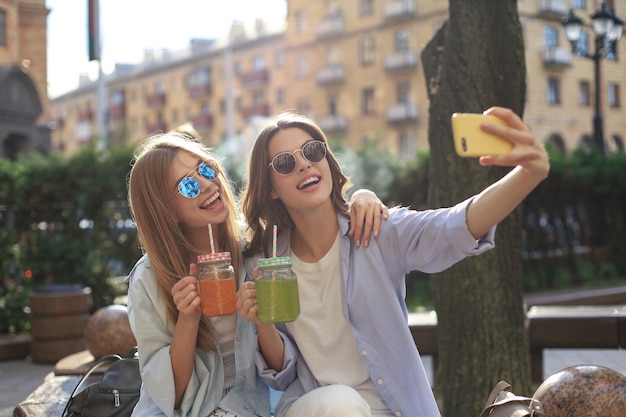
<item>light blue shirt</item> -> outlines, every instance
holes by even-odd
[[[466,225],[466,211],[471,198],[451,208],[421,211],[398,208],[391,209],[387,220],[382,221],[379,237],[371,239],[368,247],[355,247],[353,238],[348,236],[349,219],[341,215],[337,216],[342,237],[339,248],[344,292],[343,311],[370,375],[383,400],[395,416],[435,417],[440,415],[422,362],[407,324],[405,274],[415,270],[431,273],[442,271],[468,256],[477,255],[494,247],[495,226],[479,241],[472,237]],[[268,367],[257,347],[256,361],[261,377],[274,389],[285,391],[276,410],[276,416],[282,417],[292,403],[305,393],[317,388],[316,381],[299,352],[285,325],[277,324],[285,345],[283,370],[278,373]],[[277,256],[290,256],[289,236],[278,237]],[[262,253],[245,261],[248,278]]]
[[[193,371],[186,389],[180,408],[174,410],[175,394],[173,372],[171,367],[170,352],[174,325],[167,323],[165,305],[158,291],[154,274],[148,257],[144,256],[137,263],[129,275],[128,308],[131,327],[137,341],[142,383],[140,399],[133,413],[133,417],[161,416],[208,417],[217,407],[243,417],[270,417],[269,389],[258,377],[254,362],[254,348],[257,339],[254,325],[238,316],[235,339],[235,384],[224,396],[224,373],[223,362],[219,351],[207,352],[196,348]],[[239,278],[242,282],[243,272]]]

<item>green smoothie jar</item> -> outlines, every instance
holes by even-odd
[[[259,318],[265,323],[289,322],[295,320],[298,316],[300,312],[300,305],[296,274],[291,270],[291,257],[273,257],[273,258],[258,259],[258,265],[261,275],[255,280],[256,288],[256,294]]]

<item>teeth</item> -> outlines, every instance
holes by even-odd
[[[212,197],[203,204],[202,203],[201,208],[205,208],[212,204],[215,201],[220,197],[220,193],[218,192],[217,192],[213,194]]]
[[[300,189],[304,187],[309,184],[318,182],[320,180],[316,177],[311,177],[301,183],[298,187]]]

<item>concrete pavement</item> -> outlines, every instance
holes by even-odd
[[[0,361],[0,417],[12,417],[13,409],[41,384],[46,376],[53,371],[54,364],[36,364],[27,359],[23,360]],[[603,349],[585,350],[559,349],[546,349],[544,353],[544,378],[549,376],[567,367],[577,365],[595,365],[609,368],[626,375],[626,350],[622,349],[618,350]],[[424,355],[423,359],[430,381],[432,381],[432,358]]]

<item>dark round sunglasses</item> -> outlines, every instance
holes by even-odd
[[[197,168],[192,171],[179,182],[177,186],[178,192],[181,195],[186,198],[196,198],[200,193],[200,184],[191,174],[197,170],[198,174],[211,182],[217,178],[217,173],[216,169],[212,167],[205,162],[201,162]]]
[[[309,162],[314,163],[318,162],[325,158],[326,154],[326,147],[324,142],[316,140],[311,140],[303,145],[301,149],[298,149],[292,152],[282,152],[275,155],[268,167],[271,166],[278,175],[289,175],[295,170],[296,164],[295,152],[301,152],[303,157]]]

